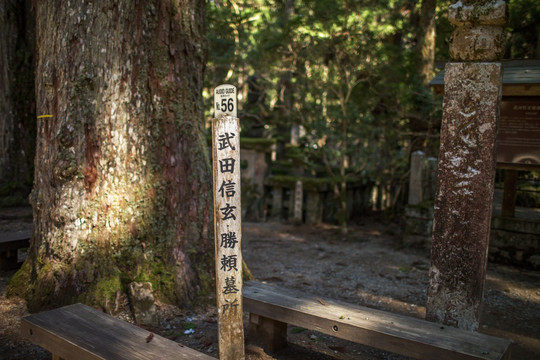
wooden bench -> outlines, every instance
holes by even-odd
[[[16,268],[19,262],[18,255],[18,249],[29,248],[29,242],[32,230],[23,230],[14,232],[0,233],[0,270],[10,270]]]
[[[83,304],[76,304],[27,316],[22,319],[21,328],[22,335],[36,344],[50,351],[53,355],[53,360],[118,359],[132,360],[137,359],[215,359],[207,355],[196,351],[131,324],[108,315]]]
[[[488,360],[509,359],[511,340],[502,339],[475,332],[471,332],[445,326],[424,320],[329,300],[295,291],[252,281],[244,283],[243,292],[244,310],[250,312],[250,320],[248,336],[270,351],[275,351],[286,344],[287,323],[387,351],[420,359],[433,359],[437,360],[448,359],[456,360],[463,359],[484,359]]]

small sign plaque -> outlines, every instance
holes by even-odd
[[[504,100],[501,102],[499,127],[497,141],[497,162],[501,164],[518,164],[537,167],[540,166],[540,102],[534,100],[524,99],[510,101]]]
[[[224,84],[220,85],[214,89],[214,117],[219,118],[223,116],[228,116],[237,117],[237,91],[235,85]]]

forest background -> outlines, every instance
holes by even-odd
[[[433,93],[427,84],[449,59],[448,46],[452,29],[447,19],[448,8],[455,1],[377,1],[283,1],[210,1],[207,8],[209,52],[205,92],[207,119],[211,118],[211,89],[219,83],[233,83],[239,87],[243,136],[268,138],[277,141],[277,160],[300,158],[304,166],[304,176],[330,178],[339,207],[337,218],[344,228],[347,219],[346,208],[347,184],[352,182],[375,185],[387,192],[385,208],[393,214],[404,208],[410,153],[421,149],[428,157],[438,157],[442,96]],[[529,0],[507,1],[509,14],[505,59],[523,59],[540,58],[540,26],[537,21],[540,16],[540,4]]]
[[[442,98],[434,94],[427,84],[448,59],[448,44],[452,29],[447,20],[448,8],[454,1],[371,0],[367,1],[337,0],[260,0],[234,1],[208,0],[206,9],[208,58],[204,92],[206,121],[212,118],[212,89],[223,82],[238,86],[243,136],[273,139],[277,140],[278,160],[282,160],[288,150],[301,158],[306,166],[306,174],[331,176],[337,186],[346,178],[376,183],[399,188],[407,182],[409,157],[413,151],[422,150],[429,156],[437,157]],[[11,145],[3,154],[0,176],[0,206],[27,204],[32,185],[35,150],[34,46],[31,17],[18,14],[18,23],[2,22],[5,42],[15,42],[15,73],[13,97],[18,99],[14,112],[13,139],[3,139],[3,146]],[[505,59],[540,59],[540,4],[534,0],[511,0],[507,2],[509,15]],[[7,1],[1,10],[5,19],[14,13],[29,12],[30,1]],[[394,209],[401,194],[397,191],[389,202],[390,208]],[[292,132],[294,148],[286,148],[285,144],[291,143]]]

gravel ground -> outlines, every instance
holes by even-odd
[[[349,236],[342,240],[336,227],[325,225],[313,227],[271,223],[245,223],[243,227],[244,257],[253,274],[257,280],[285,287],[303,290],[324,299],[333,299],[421,318],[425,316],[426,291],[428,282],[429,254],[424,251],[402,248],[400,241],[400,231],[397,225],[367,219],[363,225],[351,226]],[[514,340],[513,359],[540,359],[540,273],[496,264],[489,264],[485,292],[485,301],[480,331],[492,335],[508,337]],[[267,354],[258,347],[247,344],[246,355],[247,360],[288,359],[408,359],[404,357],[338,339],[309,330],[289,327],[289,347],[275,354]],[[217,357],[216,311],[213,306],[185,309],[158,303],[159,327],[146,329]],[[18,333],[20,318],[27,313],[24,300],[16,298],[5,298],[5,283],[14,272],[0,272],[0,359],[51,359],[50,353],[22,339]],[[122,300],[123,309],[117,317],[132,322],[128,309],[127,299]],[[3,219],[0,213],[0,230],[5,230],[5,221],[13,223],[13,219]],[[191,335],[184,333],[193,327]]]

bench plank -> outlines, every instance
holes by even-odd
[[[0,233],[0,250],[11,250],[29,246],[29,241],[31,236],[32,230],[20,230],[22,231],[8,232],[4,233]]]
[[[18,254],[18,250],[21,249],[28,248],[30,240],[31,233],[31,229],[27,229],[29,230],[24,230],[12,232],[0,233],[0,270],[8,270],[17,269],[20,260],[22,262],[23,258],[19,259]]]
[[[67,360],[71,359],[84,360],[107,359],[183,359],[201,359],[208,360],[214,358],[179,344],[156,334],[147,342],[150,332],[129,323],[115,318],[83,304],[75,304],[64,307],[27,316],[22,319],[21,326],[22,335],[36,344],[50,351],[57,357]]]
[[[351,341],[388,351],[420,359],[454,359],[458,360],[483,359],[490,360],[509,359],[511,340],[497,338],[475,332],[471,332],[445,326],[424,320],[378,310],[325,299],[272,285],[262,284],[254,281],[244,283],[244,311],[281,322],[310,329]]]

